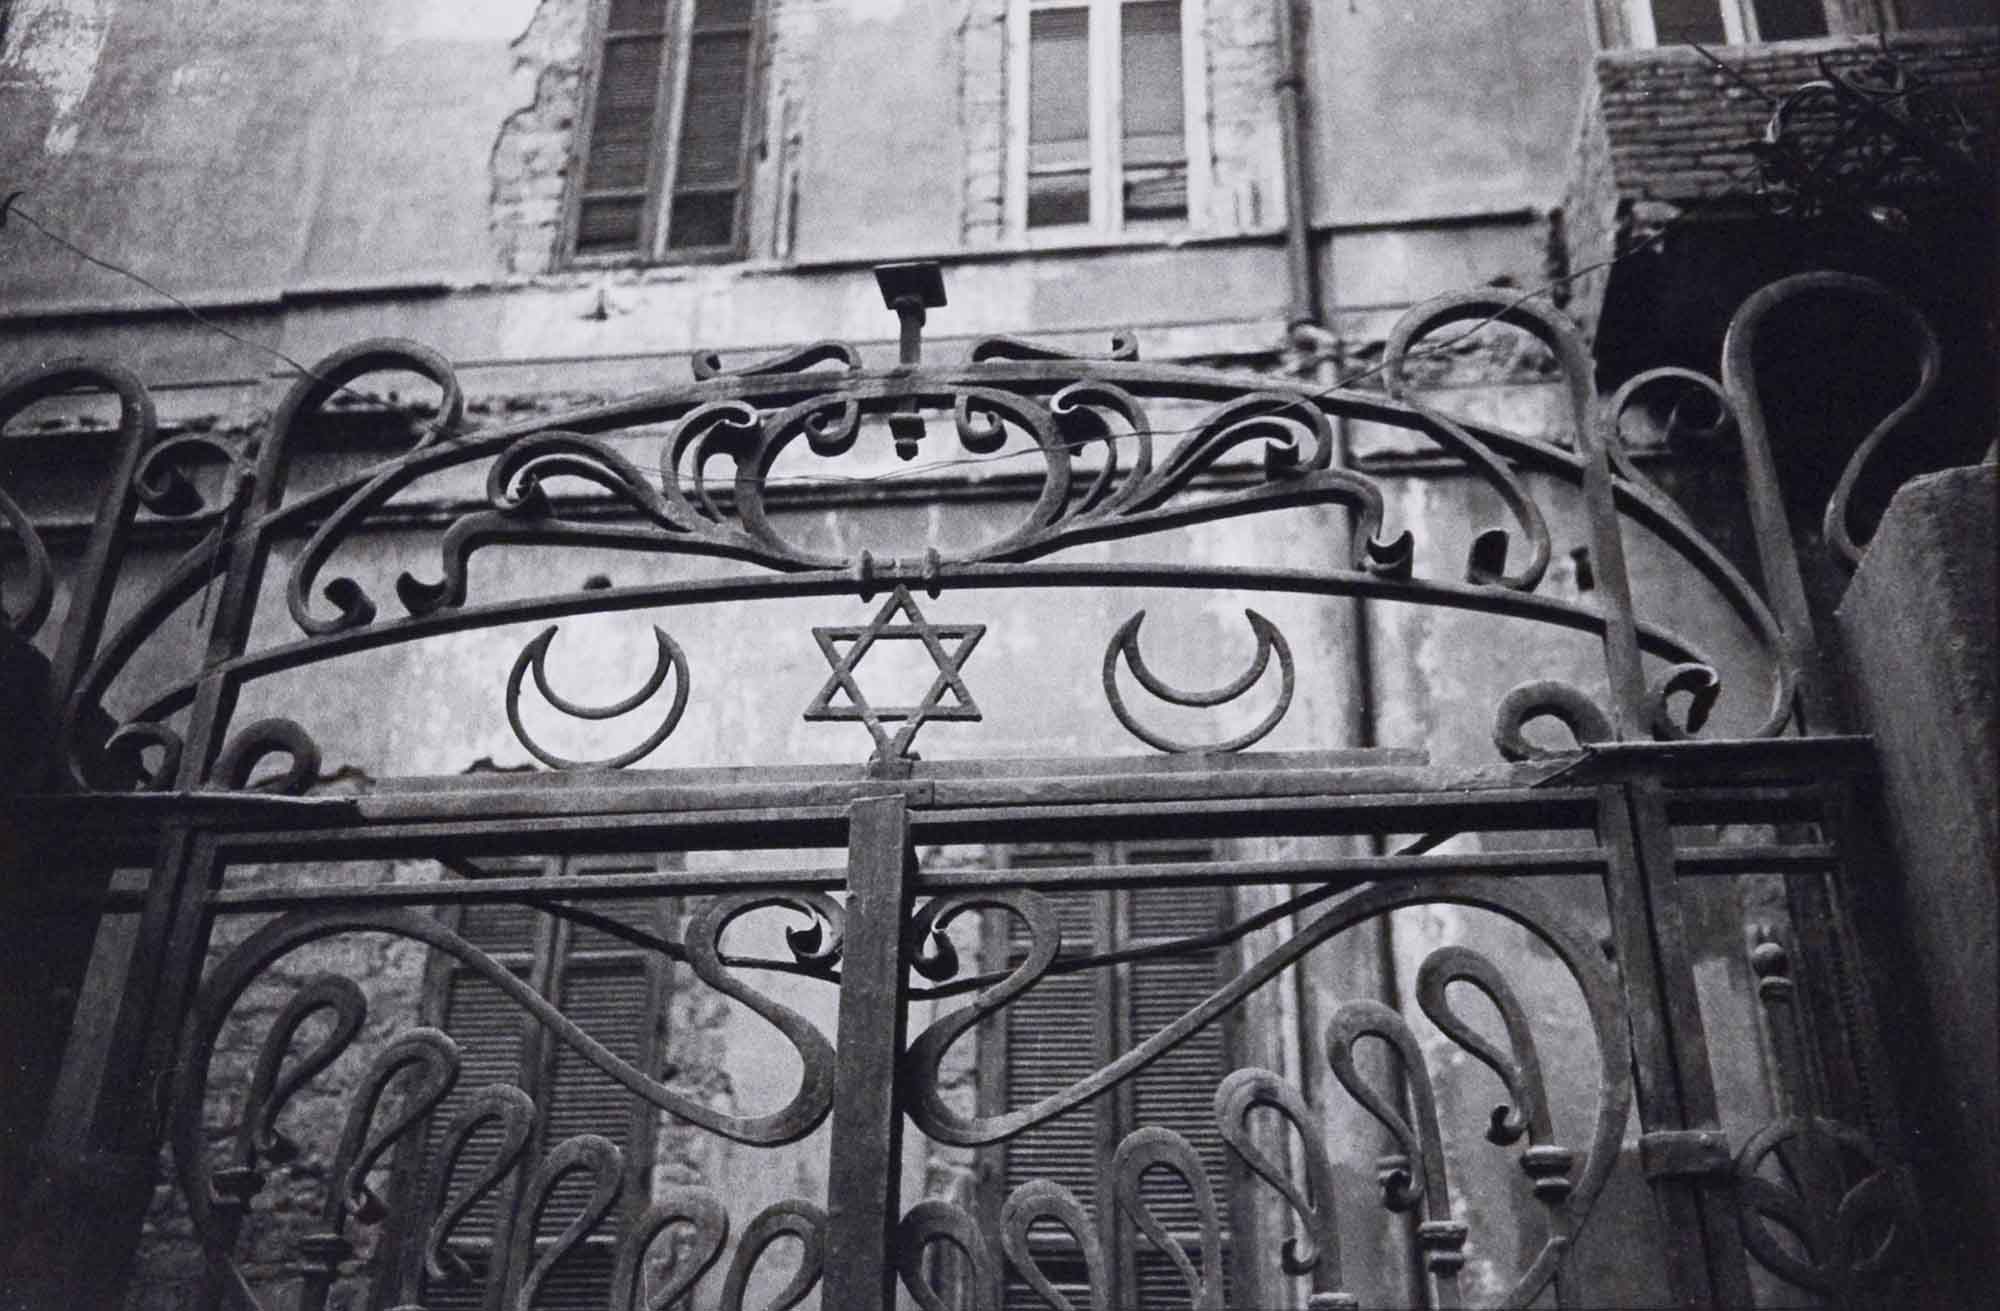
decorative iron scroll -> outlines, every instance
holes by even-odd
[[[908,1046],[902,1070],[911,1122],[939,1143],[976,1147],[1006,1141],[1125,1083],[1338,933],[1403,906],[1455,904],[1491,911],[1523,927],[1555,953],[1581,992],[1598,1055],[1596,1117],[1581,1153],[1557,1143],[1537,1054],[1520,1004],[1493,962],[1463,947],[1440,948],[1419,970],[1419,1003],[1446,1036],[1498,1076],[1508,1096],[1486,1127],[1486,1139],[1503,1148],[1528,1139],[1519,1162],[1547,1216],[1544,1242],[1502,1302],[1525,1306],[1561,1279],[1565,1258],[1616,1162],[1632,1091],[1630,1059],[1617,979],[1593,937],[1517,884],[1444,876],[1365,886],[1336,897],[1321,913],[1194,1007],[1077,1081],[1024,1106],[966,1116],[945,1098],[939,1070],[948,1049],[1047,975],[1062,941],[1052,904],[1034,890],[983,891],[933,899],[917,911],[906,933],[913,944],[940,936],[958,917],[978,911],[1007,913],[1026,930],[1026,955],[1003,979],[975,995],[968,1006],[938,1018]],[[1394,1211],[1421,1210],[1417,1239],[1442,1296],[1456,1305],[1456,1276],[1472,1229],[1454,1207],[1428,1065],[1401,1015],[1375,1002],[1358,1000],[1340,1006],[1326,1030],[1327,1061],[1336,1079],[1402,1146],[1381,1167],[1381,1204]],[[1302,1095],[1270,1071],[1245,1069],[1228,1076],[1216,1090],[1215,1113],[1224,1140],[1254,1174],[1276,1189],[1303,1225],[1303,1240],[1286,1244],[1282,1266],[1288,1274],[1312,1276],[1318,1308],[1354,1305],[1342,1282],[1336,1210],[1339,1201],[1313,1115]],[[1209,1180],[1197,1154],[1163,1130],[1139,1130],[1121,1149],[1113,1171],[1122,1205],[1180,1273],[1196,1306],[1220,1306],[1219,1239]],[[1001,1220],[1002,1250],[1030,1287],[1055,1311],[1072,1307],[1034,1263],[1025,1243],[1026,1228],[1045,1216],[1077,1235],[1086,1227],[1074,1198],[1045,1181],[1015,1191]],[[1151,1219],[1135,1191],[1137,1175],[1156,1166],[1167,1168],[1192,1188],[1204,1223],[1199,1264]],[[1279,1111],[1305,1142],[1306,1177],[1303,1188],[1248,1137],[1248,1115],[1260,1105]],[[1370,1037],[1386,1041],[1396,1053],[1414,1117],[1363,1078],[1353,1060],[1356,1043]],[[1453,983],[1476,988],[1500,1010],[1507,1036],[1504,1048],[1465,1024],[1447,995]]]
[[[1383,363],[1390,395],[1314,391],[1290,382],[1139,362],[1127,342],[1106,359],[1087,359],[995,338],[962,363],[865,372],[852,350],[829,342],[730,372],[703,356],[694,382],[562,416],[469,431],[451,363],[413,342],[371,340],[329,356],[283,400],[266,433],[240,450],[201,434],[159,442],[144,388],[115,367],[71,360],[0,385],[0,420],[77,384],[110,388],[120,398],[122,459],[75,586],[57,686],[69,772],[86,788],[232,786],[216,772],[235,692],[261,679],[369,650],[461,631],[574,615],[808,597],[1027,588],[1147,587],[1363,597],[1504,616],[1601,638],[1610,697],[1591,699],[1616,737],[1691,735],[1720,687],[1711,662],[1684,638],[1643,619],[1624,573],[1622,534],[1632,526],[1661,540],[1739,616],[1770,659],[1768,708],[1750,735],[1776,735],[1790,722],[1804,639],[1796,613],[1767,603],[1624,454],[1619,421],[1640,390],[1679,385],[1711,399],[1718,429],[1741,423],[1748,446],[1767,446],[1746,345],[1769,306],[1809,285],[1882,300],[1890,293],[1862,280],[1814,274],[1754,297],[1740,316],[1724,388],[1687,369],[1642,374],[1603,406],[1589,391],[1589,359],[1573,327],[1557,313],[1490,292],[1444,297],[1413,309],[1393,331]],[[986,541],[906,558],[810,547],[791,537],[771,512],[775,463],[795,450],[833,460],[893,421],[905,431],[930,415],[971,459],[1019,453],[1034,473],[1018,519]],[[1442,325],[1493,319],[1528,331],[1553,349],[1569,390],[1571,444],[1464,422],[1413,398],[1405,362]],[[1420,575],[1414,529],[1391,525],[1381,483],[1336,461],[1335,423],[1354,421],[1403,429],[1456,462],[1498,497],[1503,522],[1478,533],[1457,576]],[[438,413],[404,454],[312,491],[289,490],[288,474],[320,411],[337,390],[383,370],[417,372],[442,390]],[[1132,561],[1092,564],[1055,559],[1068,549],[1297,507],[1341,508],[1346,537],[1301,569]],[[439,533],[436,572],[402,574],[389,604],[334,563],[391,499],[437,474],[484,470],[485,500]],[[592,550],[750,565],[711,576],[674,575],[489,601],[473,595],[471,558],[498,545]],[[126,531],[139,510],[194,523],[198,539],[104,637]],[[200,668],[115,699],[135,708],[106,740],[92,718],[150,636],[199,597]],[[1582,501],[1599,583],[1588,603],[1541,591],[1553,546],[1534,487],[1568,485]],[[54,586],[51,561],[15,493],[3,494],[0,521],[24,545],[25,587],[9,588],[9,623],[32,630],[48,611]],[[295,637],[267,640],[255,610],[274,542],[305,536],[283,579]],[[1930,364],[1919,392],[1869,436],[1835,497],[1829,533],[1851,555],[1844,506],[1858,468],[1929,387]],[[970,700],[919,706],[894,734],[877,731],[876,759],[904,758],[918,723],[965,714]],[[1112,637],[1143,684],[1180,704],[1215,704],[1150,678],[1131,625]],[[556,767],[636,764],[636,748],[570,761],[529,740],[529,751]],[[1753,475],[1749,489],[1761,536],[1769,536],[1778,492]],[[634,464],[626,438],[665,430],[655,471]],[[511,687],[531,669],[545,692],[546,636],[529,645]],[[1273,650],[1289,677],[1289,648],[1255,620],[1259,668]],[[688,686],[677,673],[674,707],[640,745],[648,751],[670,733]],[[1140,727],[1113,692],[1112,712],[1160,750],[1190,748]],[[1199,411],[1191,424],[1162,430],[1152,415],[1160,406]],[[1644,658],[1706,673],[1649,677]],[[1694,691],[1691,714],[1666,713],[1670,696]],[[221,467],[220,489],[193,476],[197,462]],[[590,489],[583,501],[552,494],[557,482]],[[1240,750],[1257,740],[1248,734],[1205,749]]]
[[[358,1040],[368,1003],[353,981],[330,973],[313,977],[290,996],[267,1031],[243,1103],[228,1162],[213,1166],[205,1143],[204,1110],[217,1038],[245,991],[285,955],[307,944],[348,933],[376,933],[409,939],[451,956],[549,1031],[554,1040],[648,1104],[718,1135],[753,1146],[795,1142],[820,1125],[830,1108],[832,1047],[809,1021],[751,989],[725,967],[717,946],[729,923],[762,906],[785,906],[810,915],[815,928],[787,934],[796,958],[830,963],[839,956],[841,908],[820,893],[771,891],[713,898],[690,921],[684,953],[696,976],[772,1024],[797,1052],[804,1068],[799,1090],[784,1107],[763,1115],[730,1114],[668,1087],[605,1048],[510,971],[421,911],[328,908],[295,910],[269,923],[226,955],[210,972],[196,1000],[175,1078],[172,1146],[178,1180],[212,1270],[245,1307],[261,1305],[232,1256],[246,1217],[274,1167],[298,1157],[304,1149],[277,1128],[286,1108]],[[348,1102],[318,1226],[297,1237],[304,1306],[317,1309],[356,1248],[353,1233],[388,1219],[391,1202],[370,1191],[367,1176],[392,1150],[415,1143],[413,1131],[458,1083],[461,1068],[458,1044],[438,1030],[414,1027],[376,1054]],[[464,1285],[476,1274],[453,1249],[453,1236],[473,1208],[519,1168],[543,1109],[511,1084],[476,1089],[437,1139],[419,1205],[428,1223],[421,1264],[431,1280]],[[623,1156],[610,1140],[587,1134],[556,1142],[529,1168],[510,1267],[522,1273],[522,1307],[565,1255],[605,1224],[623,1194]],[[666,1308],[718,1261],[730,1227],[722,1203],[707,1189],[683,1188],[663,1192],[617,1240],[618,1307],[637,1305],[647,1253],[673,1225],[690,1226],[693,1246],[644,1305]],[[824,1217],[810,1203],[794,1202],[771,1207],[747,1224],[727,1281],[722,1305],[740,1309],[746,1283],[766,1248],[783,1236],[803,1240],[807,1258],[776,1305],[794,1306],[817,1282]],[[588,1202],[551,1243],[536,1243],[534,1219],[565,1179],[581,1174],[589,1184]],[[498,1130],[479,1174],[452,1193],[459,1165],[476,1134]],[[296,1038],[320,1014],[333,1020],[301,1051]]]
[[[1761,930],[1750,957],[1779,1069],[1780,1116],[1746,1140],[1735,1160],[1735,1176],[1740,1198],[1739,1225],[1744,1247],[1765,1269],[1808,1293],[1832,1296],[1840,1306],[1872,1304],[1894,1276],[1911,1268],[1919,1213],[1910,1179],[1864,1133],[1819,1113],[1808,1072],[1788,953],[1768,930]]]
[[[1856,543],[1850,519],[1850,502],[1859,479],[1883,443],[1928,401],[1938,384],[1942,361],[1942,345],[1930,323],[1903,299],[1874,280],[1844,273],[1816,272],[1787,277],[1765,287],[1748,299],[1733,318],[1724,346],[1722,379],[1743,425],[1744,437],[1754,459],[1768,464],[1771,446],[1766,417],[1758,389],[1754,352],[1767,318],[1790,302],[1816,296],[1864,303],[1891,314],[1917,358],[1918,379],[1910,394],[1868,432],[1846,462],[1824,512],[1821,528],[1830,547],[1849,567],[1858,566],[1866,543]]]

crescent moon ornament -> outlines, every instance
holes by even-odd
[[[1148,668],[1138,647],[1138,634],[1147,612],[1138,610],[1116,632],[1107,647],[1103,664],[1103,686],[1110,705],[1119,722],[1138,739],[1161,751],[1176,754],[1237,752],[1257,743],[1274,730],[1287,713],[1295,692],[1295,672],[1291,650],[1281,631],[1257,611],[1246,609],[1244,613],[1257,640],[1257,651],[1248,670],[1222,687],[1206,691],[1186,691],[1162,680]],[[1206,744],[1177,742],[1141,726],[1124,703],[1116,683],[1116,671],[1121,652],[1134,678],[1151,694],[1174,705],[1205,708],[1221,705],[1240,697],[1260,680],[1275,652],[1281,673],[1281,695],[1269,713],[1249,731],[1224,741]]]
[[[506,711],[511,729],[524,748],[545,764],[561,770],[614,769],[630,765],[656,749],[678,726],[686,707],[689,690],[689,673],[686,658],[678,644],[656,625],[653,630],[657,646],[656,667],[639,689],[629,696],[608,705],[592,706],[571,701],[552,690],[546,678],[546,657],[559,628],[551,624],[524,647],[514,663],[506,687]],[[550,753],[530,736],[521,719],[520,702],[523,680],[531,667],[538,692],[555,708],[570,717],[588,720],[608,719],[635,710],[663,686],[670,670],[674,680],[674,699],[664,720],[644,741],[624,752],[594,761],[575,761]]]

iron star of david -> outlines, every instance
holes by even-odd
[[[807,721],[839,720],[863,722],[875,740],[879,759],[905,758],[916,733],[930,720],[980,720],[982,715],[960,676],[963,665],[985,632],[985,624],[930,624],[905,586],[898,585],[868,625],[813,627],[814,638],[834,671],[803,716]],[[877,641],[922,641],[939,671],[923,699],[915,705],[872,706],[854,678],[857,665]],[[844,691],[849,704],[833,705],[833,696]],[[893,737],[884,725],[901,723]],[[835,644],[852,642],[843,653]],[[955,649],[947,651],[946,642],[955,643]],[[952,704],[943,700],[950,692]]]

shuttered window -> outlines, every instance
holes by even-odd
[[[1190,9],[1199,0],[1013,0],[1017,49],[1014,93],[1022,99],[1018,215],[1025,229],[1089,228],[1107,232],[1146,222],[1184,222],[1189,216],[1189,83],[1185,44],[1199,12]]]
[[[1169,1310],[1190,1306],[1189,1294],[1168,1258],[1152,1246],[1114,1205],[1108,1172],[1114,1148],[1130,1130],[1147,1124],[1173,1128],[1195,1145],[1221,1206],[1230,1164],[1212,1113],[1214,1090],[1233,1067],[1226,1019],[1196,1034],[1114,1092],[1036,1126],[996,1150],[988,1178],[994,1180],[993,1215],[1006,1195],[1030,1179],[1051,1179],[1072,1189],[1106,1234],[1110,1306]],[[1234,971],[1229,952],[1216,951],[1128,962],[1114,967],[1047,976],[1005,1010],[980,1038],[981,1100],[984,1114],[1025,1105],[1075,1083],[1191,1009]],[[1225,922],[1228,893],[1218,888],[1053,893],[1067,956],[1142,947],[1212,933]],[[1012,867],[1205,860],[1213,853],[1203,847],[1114,844],[1095,848],[1008,852]],[[1199,1228],[1190,1191],[1177,1178],[1155,1169],[1141,1183],[1152,1210],[1198,1261]],[[1036,1228],[1030,1239],[1046,1273],[1078,1306],[1089,1305],[1081,1258],[1057,1230]],[[1029,946],[1024,928],[1014,917],[996,913],[989,923],[986,951],[994,966],[1020,960]],[[1040,1311],[1040,1299],[1010,1271],[1003,1302],[1008,1311]]]
[[[733,255],[741,253],[751,140],[754,129],[760,0],[600,0],[599,58],[593,71],[569,246],[578,257],[658,259]]]
[[[642,1102],[551,1036],[493,983],[444,953],[434,951],[428,973],[425,1021],[443,1029],[458,1043],[462,1063],[460,1081],[426,1125],[423,1161],[400,1161],[396,1187],[411,1202],[395,1209],[405,1223],[388,1244],[389,1263],[403,1288],[417,1288],[428,1311],[491,1311],[508,1305],[515,1292],[487,1276],[513,1235],[519,1189],[538,1160],[559,1142],[578,1134],[597,1133],[616,1143],[626,1155],[626,1205],[634,1214],[644,1206],[653,1155],[652,1115]],[[665,975],[659,955],[602,928],[570,922],[524,905],[472,905],[444,915],[457,932],[555,1004],[591,1036],[644,1071],[655,1072],[660,1058]],[[438,1154],[453,1118],[482,1088],[495,1083],[513,1084],[534,1099],[539,1120],[524,1163],[454,1227],[451,1248],[475,1275],[470,1281],[433,1280],[421,1270],[430,1216],[416,1200],[431,1195]],[[537,1307],[599,1311],[608,1304],[613,1270],[612,1224],[560,1260],[538,1296]],[[657,869],[656,860],[592,857],[485,866],[493,873],[589,875]],[[666,937],[668,907],[658,899],[577,903],[596,915],[656,937]],[[581,1210],[590,1192],[586,1177],[577,1172],[559,1183],[537,1226],[537,1245],[551,1241]],[[475,1135],[453,1169],[447,1198],[462,1198],[500,1150],[501,1132],[492,1125]]]
[[[1650,21],[1654,44],[1661,47],[1689,43],[1713,45],[1729,42],[1762,42],[1828,35],[1828,0],[1646,0],[1642,15]]]

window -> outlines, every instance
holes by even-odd
[[[741,253],[746,220],[750,150],[756,128],[757,52],[762,0],[598,0],[595,10],[598,57],[588,86],[567,249],[576,257],[658,260],[730,257]]]
[[[1105,1246],[1109,1306],[1167,1310],[1190,1305],[1176,1270],[1116,1206],[1101,1175],[1122,1137],[1141,1125],[1165,1125],[1183,1134],[1198,1149],[1221,1209],[1226,1245],[1230,1227],[1227,1206],[1231,1161],[1213,1119],[1214,1090],[1234,1066],[1227,1017],[1193,1036],[1115,1091],[1037,1126],[996,1148],[983,1170],[992,1188],[990,1215],[1014,1188],[1033,1178],[1050,1178],[1068,1187],[1099,1222],[1116,1212]],[[1234,972],[1232,952],[1217,951],[1126,962],[1115,967],[1047,976],[981,1029],[979,1054],[981,1114],[1024,1105],[1078,1081],[1190,1009]],[[1221,889],[1162,888],[1049,894],[1058,912],[1064,956],[1133,948],[1214,932],[1227,921],[1228,893]],[[1004,856],[1012,867],[1181,862],[1210,859],[1210,849],[1181,845],[1111,844],[1093,849],[1011,851]],[[1151,1171],[1142,1184],[1155,1213],[1199,1261],[1198,1226],[1187,1187],[1163,1172]],[[1038,1227],[1030,1237],[1043,1268],[1079,1307],[1087,1304],[1082,1260],[1072,1244]],[[987,920],[987,969],[1021,960],[1028,947],[1025,927],[1011,915],[996,912]],[[1039,1298],[1010,1269],[1003,1304],[1007,1311],[1041,1307]]]
[[[1202,173],[1189,165],[1202,157],[1202,77],[1199,63],[1201,0],[1013,0],[1010,16],[1010,150],[1009,225],[1017,233],[1089,231],[1111,235],[1129,227],[1184,224],[1199,208],[1191,202]]]
[[[1783,40],[1829,34],[1827,0],[1627,0],[1626,11],[1633,46],[1667,46],[1691,42],[1707,45]]]
[[[481,1089],[493,1083],[514,1084],[533,1098],[539,1116],[522,1165],[475,1206],[453,1230],[451,1249],[473,1272],[470,1282],[445,1282],[420,1273],[430,1217],[418,1205],[395,1208],[407,1223],[393,1234],[383,1273],[400,1277],[399,1288],[419,1287],[429,1311],[491,1311],[513,1304],[514,1290],[488,1286],[495,1253],[508,1243],[519,1189],[547,1150],[577,1133],[596,1133],[612,1139],[626,1155],[626,1206],[634,1215],[646,1205],[654,1143],[650,1108],[559,1042],[487,980],[444,953],[432,952],[426,979],[425,1022],[446,1031],[460,1046],[462,1069],[457,1085],[428,1121],[422,1170],[436,1169],[438,1150],[454,1116]],[[665,974],[660,956],[600,928],[570,922],[520,904],[469,905],[444,914],[456,931],[523,980],[615,1053],[652,1073],[659,1066]],[[614,1264],[614,1226],[608,1221],[557,1264],[536,1305],[594,1311],[609,1304]],[[600,874],[653,868],[651,861],[601,858],[552,859],[519,865],[489,862],[487,868],[511,874]],[[581,1173],[559,1182],[538,1226],[538,1240],[551,1242],[579,1212],[590,1192]],[[586,902],[582,909],[661,938],[667,934],[660,900]],[[475,1133],[453,1172],[448,1198],[462,1198],[499,1151],[500,1131],[493,1127]],[[414,1160],[399,1160],[395,1186],[403,1197],[424,1197],[431,1185]]]

